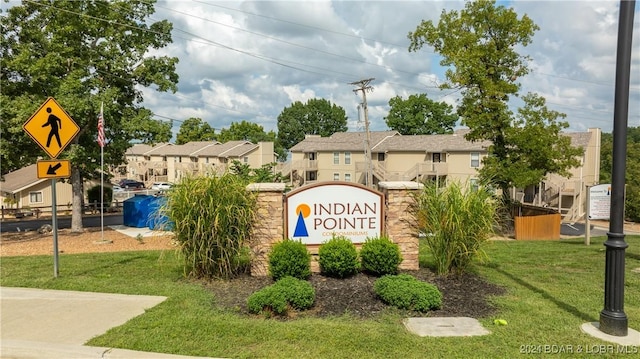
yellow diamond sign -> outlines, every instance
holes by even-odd
[[[49,97],[31,117],[24,123],[23,128],[26,133],[30,135],[35,142],[52,158],[56,158],[73,139],[78,133],[80,129],[73,120],[52,97]]]

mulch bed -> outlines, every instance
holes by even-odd
[[[302,313],[293,313],[293,316],[302,315],[319,317],[336,316],[347,314],[362,318],[371,318],[390,308],[377,297],[373,289],[373,284],[377,278],[363,273],[344,279],[331,278],[318,274],[313,274],[309,279],[316,292],[316,301],[311,309]],[[458,276],[439,277],[434,274],[431,270],[423,268],[417,271],[405,272],[419,279],[436,285],[443,294],[443,305],[441,309],[432,311],[427,314],[408,311],[403,311],[406,316],[454,317],[462,316],[476,318],[486,318],[497,312],[496,308],[489,302],[490,296],[498,296],[505,293],[505,289],[485,281],[476,275],[468,273]],[[219,308],[249,315],[246,303],[247,299],[252,293],[274,283],[270,278],[243,276],[229,280],[217,280],[206,282],[204,286],[214,294],[215,301],[214,305]]]

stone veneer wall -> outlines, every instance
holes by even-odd
[[[283,195],[285,188],[285,183],[255,183],[248,185],[247,190],[257,192],[256,211],[256,223],[255,221],[251,242],[251,276],[268,276],[268,256],[271,250],[272,245],[284,239],[284,202]]]
[[[268,256],[273,245],[284,238],[284,195],[285,185],[281,183],[253,183],[246,188],[250,191],[257,192],[256,213],[256,219],[251,244],[251,276],[268,276]],[[385,196],[385,231],[389,238],[399,246],[403,259],[400,268],[407,270],[419,270],[418,254],[419,250],[418,241],[418,236],[415,225],[415,219],[409,210],[415,201],[412,194],[424,186],[415,182],[381,182],[377,184]],[[320,269],[314,261],[312,265],[312,271],[316,272]],[[311,251],[317,253],[317,246]]]
[[[419,270],[419,246],[416,220],[410,209],[415,202],[414,196],[415,192],[423,188],[422,184],[415,182],[404,181],[406,182],[380,182],[378,186],[385,196],[386,207],[385,211],[386,217],[385,229],[388,236],[391,240],[399,246],[403,259],[400,265],[400,269],[411,270]]]

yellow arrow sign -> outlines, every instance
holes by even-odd
[[[37,177],[41,179],[46,178],[69,178],[71,175],[71,166],[69,160],[42,160],[37,162]]]
[[[52,97],[49,97],[31,117],[24,123],[23,128],[26,133],[30,135],[35,142],[52,158],[56,158],[79,132],[80,128],[73,120]]]

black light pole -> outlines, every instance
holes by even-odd
[[[615,94],[614,111],[612,177],[610,223],[607,241],[604,243],[606,250],[604,308],[600,313],[600,331],[613,336],[626,336],[628,332],[628,320],[624,310],[625,249],[629,246],[624,239],[624,203],[626,152],[626,140],[628,116],[630,75],[632,38],[635,0],[620,0],[617,52]]]

